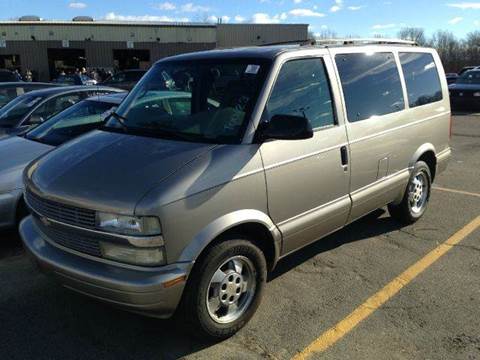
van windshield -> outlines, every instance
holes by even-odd
[[[269,65],[262,60],[222,60],[178,61],[166,61],[157,64],[148,72],[120,106],[118,110],[105,126],[106,130],[124,131],[128,133],[189,141],[232,144],[240,142],[255,104]]]

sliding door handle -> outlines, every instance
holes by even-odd
[[[340,148],[341,156],[341,163],[344,170],[347,171],[348,169],[348,165],[349,161],[348,156],[348,151],[347,146],[343,146]]]

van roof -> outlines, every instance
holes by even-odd
[[[416,43],[411,41],[392,39],[330,39],[332,40],[308,41],[297,41],[290,43],[277,44],[260,46],[219,49],[196,52],[172,56],[159,61],[180,61],[218,59],[233,59],[237,58],[246,59],[250,58],[255,59],[261,59],[272,60],[282,53],[307,49],[324,48],[356,48],[363,46],[407,47],[417,47]]]

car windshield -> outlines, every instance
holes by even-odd
[[[57,146],[76,137],[94,129],[98,128],[109,114],[112,108],[117,105],[107,102],[88,100],[84,100],[74,105],[53,117],[29,132],[24,136],[28,139],[48,144],[53,146]]]
[[[0,127],[13,127],[17,125],[23,118],[26,115],[38,104],[43,101],[45,97],[41,96],[31,95],[24,95],[16,98],[0,109]]]
[[[240,142],[258,96],[258,92],[266,74],[268,63],[260,60],[237,60],[167,61],[155,65],[144,77],[120,106],[117,112],[106,125],[106,129],[122,131],[145,136],[154,136],[189,141],[232,144]]]
[[[468,71],[463,74],[457,79],[457,83],[468,84],[480,84],[480,71]]]

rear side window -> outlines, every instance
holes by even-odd
[[[266,108],[270,119],[275,115],[291,115],[305,117],[310,121],[313,129],[335,125],[335,120],[332,99],[329,82],[322,59],[315,58],[313,59],[307,59],[293,60],[285,63],[281,69]]]
[[[354,53],[350,54],[339,54],[335,58],[341,81],[347,110],[348,121],[353,122],[369,119],[374,116],[380,116],[396,112],[404,109],[405,103],[399,73],[393,53]]]
[[[415,107],[439,101],[443,99],[441,85],[437,69],[432,55],[425,53],[409,53],[405,52],[399,54],[403,72],[405,79],[407,88],[409,104],[410,107]]]

